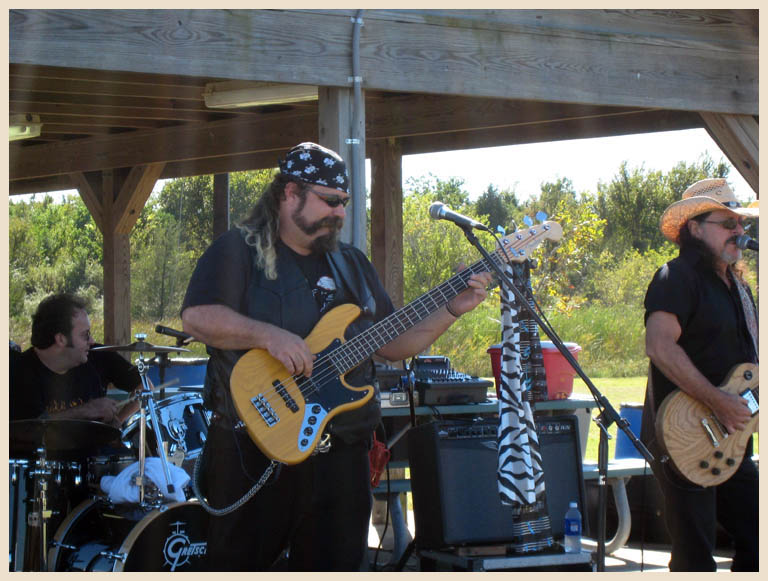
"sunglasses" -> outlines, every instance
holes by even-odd
[[[311,188],[306,188],[311,192],[317,196],[323,201],[331,208],[335,208],[339,206],[346,207],[351,200],[351,197],[342,197],[334,195],[321,193],[316,191]]]
[[[730,218],[720,221],[704,220],[703,222],[707,223],[718,224],[723,228],[727,230],[734,230],[737,226],[741,226],[746,231],[750,225],[745,225],[742,219]]]

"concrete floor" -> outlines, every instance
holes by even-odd
[[[614,553],[606,556],[605,572],[669,572],[668,566],[670,555],[669,546],[655,543],[647,543],[643,548],[637,543],[631,542]],[[378,564],[377,570],[394,570],[395,563],[391,563],[394,540],[390,523],[378,554],[376,552],[384,528],[383,524],[371,524],[369,532],[370,561]],[[718,572],[729,572],[731,561],[729,551],[718,551],[716,558],[718,566]],[[419,559],[412,555],[403,568],[403,571],[420,571]],[[408,528],[412,539],[415,532],[413,513],[409,511],[407,517]]]

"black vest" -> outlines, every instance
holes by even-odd
[[[248,246],[252,259],[242,313],[253,319],[272,324],[305,338],[320,320],[320,313],[308,281],[284,245],[277,244],[277,278],[270,281],[256,264],[254,248]],[[362,255],[349,245],[340,243],[339,250],[326,254],[337,289],[332,307],[347,303],[355,303],[364,312],[346,328],[345,339],[356,336],[374,323],[376,312],[376,303],[365,276],[365,267],[359,263]],[[229,379],[233,367],[245,351],[221,350],[208,347],[210,358],[205,379],[204,394],[205,405],[235,423],[238,417],[230,396]],[[336,416],[327,428],[330,432],[350,443],[368,438],[380,419],[380,407],[377,394],[361,408]],[[369,359],[348,373],[344,379],[351,385],[358,386],[375,384],[373,361]]]

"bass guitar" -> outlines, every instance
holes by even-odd
[[[752,416],[744,430],[729,434],[710,409],[681,390],[676,390],[665,398],[658,411],[656,419],[656,433],[658,439],[676,470],[689,481],[704,487],[715,486],[729,479],[738,468],[742,460],[749,438],[758,428],[759,397],[758,378],[758,364],[742,363],[732,368],[724,383],[719,387],[726,392],[739,395],[747,400]]]
[[[361,310],[356,305],[347,304],[336,307],[325,314],[305,339],[312,352],[316,354],[311,377],[291,375],[280,362],[263,349],[252,349],[245,353],[234,366],[230,380],[230,389],[237,412],[253,441],[267,457],[286,464],[298,464],[311,455],[328,422],[337,414],[361,407],[374,395],[373,386],[351,387],[344,380],[345,374],[367,359],[379,349],[428,317],[468,287],[467,281],[472,274],[492,270],[486,259],[482,259],[388,316],[358,335],[345,342],[343,337],[346,327],[359,316]],[[526,260],[528,252],[545,240],[558,240],[562,235],[562,228],[555,222],[547,221],[537,226],[505,236],[490,258],[498,264]]]

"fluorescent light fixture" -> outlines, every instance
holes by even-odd
[[[318,100],[318,87],[313,85],[283,84],[261,82],[230,81],[218,83],[210,83],[206,85],[203,95],[207,108],[234,108],[315,100]]]
[[[28,114],[12,114],[9,118],[9,141],[32,138],[40,136],[41,132],[42,124],[38,115]]]

